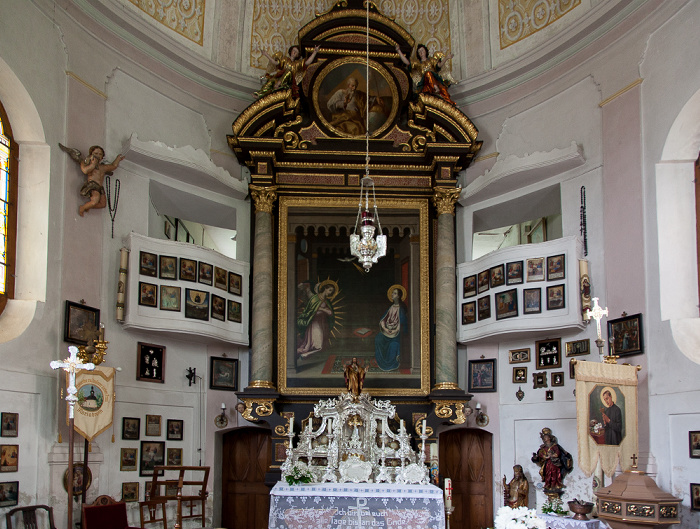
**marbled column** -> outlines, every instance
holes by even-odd
[[[434,296],[436,309],[435,362],[436,383],[433,390],[459,389],[457,384],[456,305],[455,246],[454,241],[455,227],[454,212],[455,204],[461,192],[461,188],[435,187],[433,199],[438,215],[436,264],[436,291]]]
[[[249,387],[268,388],[275,388],[272,378],[273,370],[273,287],[274,283],[273,269],[272,206],[276,198],[276,187],[262,187],[249,185],[255,209],[255,223],[252,286],[252,302],[251,325],[252,329],[250,366],[251,372],[251,379]]]

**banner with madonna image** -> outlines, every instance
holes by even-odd
[[[619,461],[623,470],[630,468],[631,456],[638,453],[637,370],[636,366],[579,361],[575,365],[578,442],[579,453],[578,464],[587,477],[595,471],[599,459],[603,472],[609,477],[613,475]]]

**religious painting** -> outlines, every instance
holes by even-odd
[[[314,84],[312,100],[315,112],[321,123],[338,135],[345,137],[364,137],[368,129],[370,136],[375,137],[382,134],[392,123],[398,110],[399,97],[398,90],[391,74],[380,64],[372,60],[369,61],[369,94],[367,77],[368,63],[364,59],[353,57],[337,58],[331,65],[322,70]]]
[[[159,279],[176,280],[177,278],[177,257],[171,256],[167,256],[161,255],[159,258]]]
[[[153,277],[157,277],[158,273],[156,266],[158,262],[158,256],[153,253],[141,251],[139,259],[139,274],[148,276]]]
[[[530,354],[531,353],[530,348],[524,348],[520,349],[509,350],[509,363],[511,364],[520,363],[524,363],[529,362],[531,357]]]
[[[513,374],[512,379],[513,383],[517,383],[521,384],[527,382],[527,367],[513,367]]]
[[[547,286],[547,310],[565,309],[565,284]]]
[[[462,325],[466,325],[471,324],[476,322],[476,302],[474,301],[462,303]]]
[[[490,268],[490,287],[493,288],[504,285],[505,283],[505,268],[503,264]]]
[[[6,507],[10,507],[18,505],[19,490],[19,481],[12,481],[8,482],[0,482],[0,508]]]
[[[491,309],[490,296],[485,296],[478,299],[477,303],[478,309],[478,320],[480,321],[491,317]]]
[[[541,313],[541,288],[529,288],[527,289],[523,289],[523,314],[530,314]]]
[[[489,290],[489,286],[490,270],[485,270],[478,273],[478,294]]]
[[[566,343],[566,356],[569,357],[575,356],[586,355],[590,353],[590,339],[584,339]]]
[[[554,399],[554,391],[552,390],[547,390],[545,393],[545,400],[548,401],[553,401]]]
[[[2,412],[0,418],[0,437],[18,437],[18,421],[19,415],[18,413]]]
[[[182,281],[196,282],[197,276],[197,261],[190,259],[180,258],[180,264],[179,279]]]
[[[468,392],[496,392],[496,359],[478,359],[478,360],[468,360]]]
[[[477,295],[476,280],[476,275],[471,275],[463,278],[463,298],[468,298]]]
[[[561,339],[550,339],[550,340],[536,341],[536,368],[541,369],[561,368]]]
[[[138,440],[140,437],[140,418],[127,417],[123,417],[122,422],[122,440]]]
[[[184,422],[183,420],[173,419],[167,419],[166,440],[172,440],[181,441],[183,440]]]
[[[138,354],[137,363],[137,380],[161,383],[164,383],[164,364],[166,347],[153,344],[138,342],[137,347]]]
[[[548,387],[547,382],[547,372],[534,372],[533,375],[533,389],[544,388]]]
[[[210,389],[233,391],[238,391],[238,359],[211,356],[210,359]]]
[[[162,417],[159,415],[146,415],[145,424],[145,436],[161,436],[161,431]]]
[[[174,481],[166,481],[165,486],[165,496],[168,497],[173,498],[173,499],[177,497],[178,489],[178,482],[173,480]]]
[[[157,292],[157,285],[143,282],[139,282],[139,295],[138,304],[141,305],[151,307],[157,307],[157,301],[158,297]]]
[[[165,285],[160,285],[160,310],[180,312],[181,308],[181,287]]]
[[[139,477],[149,476],[153,476],[155,466],[160,466],[164,465],[165,459],[165,442],[161,441],[141,441],[139,472]]]
[[[72,492],[74,496],[82,495],[82,493],[88,490],[92,483],[92,473],[89,467],[85,467],[84,463],[73,463],[73,483]],[[69,469],[67,468],[64,473],[63,480],[64,491],[69,492],[69,487],[68,483],[69,479]]]
[[[495,294],[496,319],[499,320],[518,316],[517,289],[512,289]]]
[[[625,356],[639,354],[643,353],[643,338],[642,313],[615,319],[609,319],[607,322],[608,338],[610,355]]]
[[[700,484],[696,483],[690,483],[691,510],[696,511],[700,511]]]
[[[352,198],[280,197],[279,229],[281,245],[279,249],[278,364],[279,386],[283,394],[326,394],[344,389],[344,368],[355,356],[359,364],[370,367],[363,386],[374,395],[424,395],[429,389],[429,327],[428,258],[428,201],[424,199],[386,199],[377,201],[381,225],[387,235],[386,255],[372,264],[369,274],[350,252],[349,239],[357,218],[357,200]],[[349,226],[350,232],[336,230],[336,226]],[[325,219],[331,227],[322,227]]]
[[[518,261],[514,262],[506,263],[506,284],[508,285],[519,284],[523,283],[523,261]]]
[[[239,274],[233,272],[229,272],[228,277],[228,285],[229,293],[234,295],[241,296],[242,294],[242,276]]]
[[[565,279],[565,255],[563,254],[552,256],[547,256],[547,280],[549,281],[561,279]]]
[[[198,264],[198,282],[210,286],[213,284],[213,265],[200,261]]]
[[[689,458],[700,458],[700,431],[689,431]]]
[[[16,472],[18,469],[18,459],[19,445],[13,445],[0,445],[0,472]]]
[[[223,290],[227,290],[228,286],[228,271],[224,269],[214,266],[214,285],[215,287]]]
[[[120,448],[120,471],[137,471],[137,464],[138,448]]]
[[[167,465],[172,466],[182,466],[182,455],[183,451],[182,448],[167,448]]]
[[[135,502],[139,501],[139,482],[122,482],[122,496],[121,501],[126,502]],[[134,470],[136,469],[134,466]]]
[[[64,341],[79,345],[88,345],[88,342],[98,338],[100,319],[100,310],[92,307],[72,302],[67,300],[65,306],[64,337]]]
[[[599,445],[610,445],[619,446],[626,435],[626,415],[625,397],[619,386],[612,385],[595,385],[589,394],[589,436]]]
[[[209,292],[192,289],[186,289],[185,313],[185,317],[188,318],[206,321],[209,321]]]
[[[221,321],[225,321],[226,317],[226,301],[224,298],[214,294],[212,294],[211,307],[211,318]]]
[[[527,259],[527,282],[544,281],[545,277],[544,266],[544,257],[536,258]]]
[[[564,372],[552,372],[551,375],[551,386],[553,387],[557,387],[564,386],[565,383],[564,378]]]
[[[227,317],[228,321],[239,323],[243,322],[242,321],[242,306],[239,302],[232,300],[228,300],[228,306]]]

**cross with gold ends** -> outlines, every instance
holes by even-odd
[[[55,370],[61,368],[65,370],[69,375],[69,384],[67,390],[67,394],[66,400],[69,404],[69,419],[74,419],[74,407],[79,398],[76,397],[77,391],[75,384],[76,372],[80,370],[94,370],[95,366],[93,363],[80,363],[77,357],[78,353],[78,348],[74,346],[69,346],[69,357],[62,362],[54,360],[50,362],[50,367]]]
[[[350,419],[347,424],[350,426],[362,426],[363,423],[359,415],[353,415]]]
[[[592,317],[596,321],[597,331],[597,335],[598,339],[601,339],[601,326],[600,321],[603,316],[608,316],[608,311],[607,307],[604,309],[599,306],[598,301],[599,298],[596,297],[592,298],[593,304],[593,309],[587,309],[585,315],[585,319],[589,321]]]

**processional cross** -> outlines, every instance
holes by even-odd
[[[604,310],[598,303],[599,298],[595,297],[592,298],[593,304],[593,309],[587,309],[585,313],[585,319],[589,321],[592,317],[596,321],[597,335],[596,345],[598,346],[601,359],[603,356],[603,350],[604,340],[602,339],[601,326],[600,320],[601,320],[603,316],[608,316],[608,311],[607,306]]]
[[[78,348],[70,345],[69,349],[70,355],[63,362],[54,360],[50,362],[50,367],[55,370],[61,368],[65,370],[68,374],[69,379],[66,400],[69,406],[69,443],[68,466],[68,487],[67,527],[72,528],[72,517],[73,471],[74,420],[74,406],[78,401],[76,384],[76,372],[80,370],[94,370],[95,366],[93,363],[89,363],[81,364],[77,357],[78,353]]]

